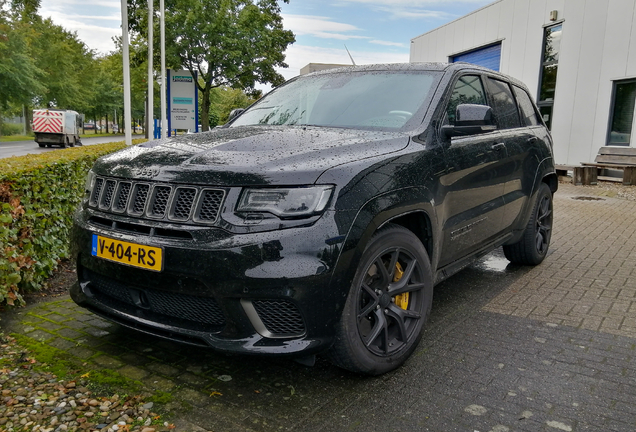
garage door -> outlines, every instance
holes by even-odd
[[[461,54],[451,57],[451,63],[458,62],[466,62],[479,65],[499,72],[501,53],[501,43],[491,45],[486,47],[480,48]]]

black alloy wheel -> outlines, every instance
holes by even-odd
[[[552,202],[551,195],[547,195],[543,194],[540,199],[538,206],[535,229],[536,251],[537,249],[538,254],[545,256],[547,252],[550,242],[552,227],[553,212],[552,211]]]
[[[334,347],[330,354],[332,361],[339,366],[352,371],[374,375],[382,374],[398,367],[408,358],[419,342],[422,328],[427,319],[431,308],[433,287],[430,265],[425,248],[413,233],[400,226],[389,226],[375,234],[363,255],[347,301]]]
[[[527,265],[537,265],[541,263],[547,255],[550,243],[553,223],[553,198],[551,190],[547,184],[541,183],[538,191],[536,201],[532,213],[522,237],[517,243],[510,245],[504,245],[503,250],[507,259],[516,264]]]

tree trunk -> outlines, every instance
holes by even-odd
[[[109,131],[108,116],[108,114],[105,115],[106,128],[106,132],[108,135]]]
[[[32,124],[32,115],[33,111],[30,106],[27,105],[25,111],[25,117],[27,132],[29,135],[32,131],[31,122]]]

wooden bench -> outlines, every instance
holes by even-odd
[[[555,165],[556,174],[559,176],[567,176],[569,171],[573,172],[572,183],[575,185],[597,185],[597,173],[598,169],[596,167],[586,166],[560,165]]]
[[[596,178],[603,180],[616,181],[615,177],[598,176],[598,171],[609,170],[623,170],[622,184],[627,185],[636,185],[636,148],[626,147],[601,147],[595,159],[595,163],[582,163],[582,168],[591,168],[596,171],[594,181],[596,184]],[[583,184],[593,184],[591,183],[580,183]],[[584,180],[588,180],[586,177]]]

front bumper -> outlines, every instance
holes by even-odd
[[[268,232],[245,234],[209,233],[216,228],[209,228],[205,236],[195,236],[191,239],[172,239],[130,233],[106,228],[90,222],[90,211],[76,213],[71,242],[77,258],[78,281],[71,289],[71,296],[76,303],[113,322],[166,339],[193,345],[209,347],[228,352],[273,355],[308,355],[328,349],[332,342],[336,322],[340,317],[347,289],[330,286],[338,254],[338,244],[324,239],[340,238],[334,230],[333,215],[328,212],[312,226]],[[91,255],[92,238],[96,234],[129,242],[163,248],[164,266],[160,273],[108,261]]]

